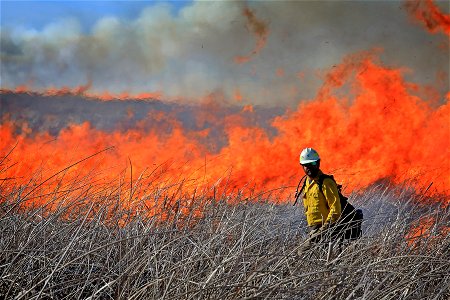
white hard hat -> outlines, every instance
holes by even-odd
[[[300,155],[300,160],[299,158],[300,164],[306,164],[318,161],[320,159],[319,155],[317,151],[311,148],[306,148],[304,149],[303,149]]]

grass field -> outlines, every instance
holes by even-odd
[[[305,222],[302,209],[291,204],[275,204],[266,198],[250,201],[239,199],[239,195],[197,196],[191,202],[189,210],[173,206],[152,215],[145,213],[146,205],[135,205],[134,211],[122,207],[119,192],[100,192],[88,187],[78,193],[56,193],[45,196],[55,204],[23,208],[24,187],[6,187],[4,182],[1,187],[2,199],[0,207],[0,298],[7,299],[281,299],[450,299],[450,265],[449,208],[438,204],[422,204],[428,200],[405,187],[380,184],[350,196],[350,201],[364,210],[363,238],[346,245],[340,252],[335,249],[330,253],[327,245],[319,245],[300,256],[296,253],[306,237]],[[199,204],[196,214],[193,204]]]

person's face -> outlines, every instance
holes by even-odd
[[[318,174],[319,170],[319,161],[315,161],[317,162],[314,162],[306,164],[302,164],[302,167],[306,175],[307,175],[311,178],[315,178]]]

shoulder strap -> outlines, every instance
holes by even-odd
[[[320,192],[322,192],[323,195],[323,183],[326,178],[328,178],[332,180],[337,184],[333,176],[334,175],[322,174],[319,176],[318,184]]]
[[[296,195],[298,195],[302,193],[306,185],[306,180],[303,180],[307,177],[306,176],[305,174],[300,180],[297,187]],[[303,184],[300,190],[298,190],[299,187],[302,181],[303,181]]]
[[[306,185],[306,180],[304,180],[306,176],[306,175],[302,177],[299,182],[297,186],[297,188],[295,194],[295,201],[293,205],[295,206],[301,193],[302,193]],[[299,189],[300,185],[303,180],[303,184],[300,190]]]

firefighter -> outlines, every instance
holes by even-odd
[[[309,237],[300,249],[299,254],[311,248],[314,243],[330,241],[338,235],[332,231],[333,227],[338,220],[341,214],[341,205],[337,186],[334,180],[326,177],[323,181],[321,191],[318,184],[319,178],[323,173],[320,169],[320,158],[318,152],[311,148],[306,148],[301,152],[299,161],[302,168],[306,175],[304,186],[303,203],[309,231]]]

